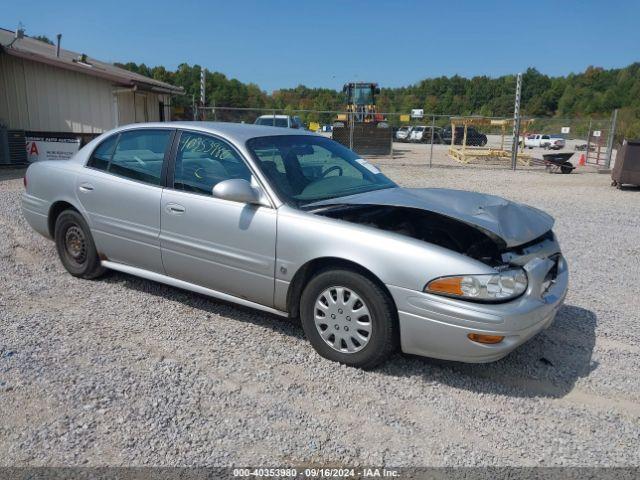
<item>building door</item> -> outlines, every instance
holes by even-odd
[[[135,122],[149,122],[148,105],[147,98],[146,94],[142,94],[134,91],[135,115]]]

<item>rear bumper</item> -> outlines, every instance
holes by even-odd
[[[549,261],[537,258],[525,265],[530,283],[527,292],[521,297],[511,302],[500,304],[478,304],[391,286],[389,288],[398,308],[402,351],[406,353],[435,358],[473,363],[484,363],[500,359],[544,329],[550,326],[563,302],[568,288],[568,273],[565,260],[561,258],[558,267],[558,272],[554,284],[544,293],[540,292],[542,280],[549,270]],[[467,339],[469,333],[505,336],[504,340],[497,344],[481,344]]]
[[[47,238],[51,238],[48,226],[48,219],[49,203],[25,192],[22,194],[21,205],[22,212],[24,217],[31,227],[39,233]]]

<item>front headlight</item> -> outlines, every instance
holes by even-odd
[[[522,268],[503,270],[497,274],[467,275],[440,277],[429,282],[425,288],[425,292],[429,293],[485,302],[510,300],[521,295],[526,291],[528,283],[527,276]]]

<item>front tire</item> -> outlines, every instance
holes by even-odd
[[[386,359],[397,349],[399,342],[399,333],[396,308],[387,292],[377,284],[365,276],[349,269],[329,269],[319,273],[309,282],[302,293],[300,310],[302,325],[306,336],[316,351],[325,358],[351,366],[366,369],[374,368]]]
[[[80,213],[74,210],[65,210],[56,219],[54,235],[57,252],[64,267],[71,275],[86,279],[97,278],[106,271],[101,265],[88,225]]]

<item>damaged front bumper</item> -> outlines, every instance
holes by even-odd
[[[545,258],[536,257],[529,259],[523,267],[528,275],[528,290],[520,297],[507,303],[489,304],[474,303],[388,285],[398,309],[402,352],[435,358],[473,363],[482,363],[498,360],[551,324],[566,295],[568,287],[568,271],[565,259],[559,255]],[[505,336],[498,344],[481,344],[467,338],[470,333]]]

